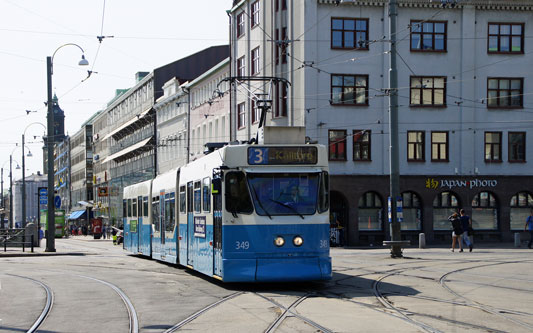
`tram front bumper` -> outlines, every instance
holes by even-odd
[[[332,275],[331,262],[331,257],[301,257],[297,258],[269,258],[247,259],[224,259],[223,281],[228,282],[277,282],[300,281],[330,280]]]

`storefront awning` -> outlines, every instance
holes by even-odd
[[[78,210],[73,212],[69,215],[68,219],[72,220],[74,219],[78,219],[82,217],[86,212],[86,210]]]

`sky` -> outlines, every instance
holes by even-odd
[[[46,121],[46,107],[44,103],[47,98],[46,57],[54,54],[52,83],[53,91],[58,97],[60,106],[65,113],[65,133],[74,135],[83,123],[99,110],[105,109],[107,103],[114,97],[116,89],[129,88],[135,84],[135,73],[142,71],[150,72],[157,68],[211,46],[228,44],[228,17],[225,11],[231,8],[232,0],[84,0],[0,0],[0,59],[2,79],[0,83],[0,165],[3,169],[4,191],[9,185],[9,155],[13,156],[13,181],[21,179],[22,170],[16,170],[17,163],[22,168],[22,134],[25,134],[26,155],[30,151],[33,156],[25,158],[27,176],[43,170],[42,150]],[[83,50],[90,66],[78,66],[83,51],[74,46],[60,47],[68,43],[78,44]],[[105,36],[100,43],[97,36]],[[88,70],[93,72],[88,78]]]

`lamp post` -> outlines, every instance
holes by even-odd
[[[37,124],[41,125],[45,129],[47,129],[45,125],[39,122],[35,122],[26,126],[26,127],[22,135],[22,227],[25,228],[26,226],[26,195],[25,172],[25,138],[26,130],[32,125]],[[27,156],[31,158],[31,151],[29,151]]]
[[[13,211],[12,206],[13,208],[12,189],[12,166],[13,158],[12,160],[12,155],[11,153],[9,161],[10,165],[9,172],[9,178],[10,182],[9,189],[9,205],[10,209],[9,218],[9,228],[13,229]],[[3,196],[3,189],[2,192],[2,205],[4,209],[5,207]],[[20,166],[17,161],[15,161],[17,164],[16,169],[20,169]],[[3,165],[2,167],[2,189],[3,187]],[[8,162],[6,161],[5,160],[4,165]]]
[[[84,55],[84,50],[79,45],[72,43],[67,43],[57,48],[51,57],[47,56],[47,140],[47,165],[48,173],[47,184],[48,198],[46,248],[44,252],[55,252],[55,218],[54,195],[54,133],[54,119],[52,93],[53,58],[58,50],[66,46],[77,46],[82,52],[82,58],[79,62],[79,66],[85,66],[89,64]]]

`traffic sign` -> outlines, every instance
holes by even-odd
[[[60,208],[61,206],[61,197],[57,195],[56,195],[54,199],[54,204],[55,208]]]
[[[47,188],[40,187],[39,190],[39,196],[42,197],[46,197],[48,192],[47,189]]]
[[[48,202],[47,197],[40,197],[39,200],[39,204],[44,205],[46,205]]]

